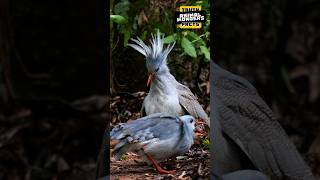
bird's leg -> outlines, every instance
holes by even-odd
[[[148,159],[152,162],[158,173],[163,174],[172,174],[176,172],[177,171],[173,170],[170,171],[162,169],[159,165],[149,154],[145,153]]]

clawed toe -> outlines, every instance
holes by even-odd
[[[158,169],[157,172],[161,174],[173,174],[177,171],[175,170],[169,170],[171,171],[165,170],[161,168],[162,169]]]

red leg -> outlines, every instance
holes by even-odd
[[[152,162],[158,173],[163,174],[172,174],[176,172],[175,170],[168,171],[161,168],[158,164],[150,155],[146,153],[147,158]]]

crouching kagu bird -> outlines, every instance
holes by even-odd
[[[174,170],[172,171],[165,170],[160,167],[158,163],[169,158],[183,154],[189,151],[193,143],[195,124],[195,119],[189,115],[179,116],[174,116],[164,113],[156,113],[142,118],[115,126],[110,133],[111,142],[110,145],[115,147],[110,151],[114,154],[116,159],[118,159],[125,153],[131,151],[140,155],[151,162],[159,173],[167,174],[174,173]]]
[[[193,94],[188,87],[178,82],[172,74],[171,74],[167,65],[167,58],[170,52],[174,48],[175,43],[168,45],[168,47],[164,49],[163,37],[161,37],[159,31],[156,36],[152,35],[151,47],[146,45],[140,38],[134,39],[130,39],[136,44],[127,44],[142,54],[146,57],[146,65],[149,75],[147,83],[148,86],[151,85],[148,95],[145,98],[141,110],[141,116],[157,113],[163,112],[168,113],[175,115],[182,115],[189,114],[198,119],[199,118],[204,120],[210,128],[210,121],[206,113]]]

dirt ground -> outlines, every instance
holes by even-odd
[[[174,159],[169,160],[170,165],[165,166],[170,170],[174,169],[177,171],[173,174],[158,174],[155,170],[152,165],[149,165],[141,159],[140,159],[138,155],[132,153],[128,153],[122,160],[117,161],[111,157],[110,160],[111,161],[110,168],[110,179],[114,180],[149,179],[183,179],[187,180],[192,179],[209,179],[209,166],[210,158],[208,144],[204,144],[204,140],[208,138],[208,134],[204,130],[202,133],[198,134],[194,144],[187,154],[185,154]],[[112,117],[111,128],[115,125],[121,122],[125,122],[129,120],[136,119],[140,117],[140,111],[141,105],[146,94],[145,92],[131,93],[133,94],[128,93],[115,96],[111,97],[111,101],[110,105],[111,111],[113,115]]]
[[[183,159],[171,161],[172,165],[170,163],[170,170],[175,168],[176,172],[173,174],[158,174],[155,170],[152,165],[148,165],[147,163],[142,161],[137,155],[133,154],[128,154],[125,160],[118,161],[111,159],[110,169],[111,173],[110,180],[118,180],[141,179],[181,179],[185,180],[194,179],[209,179],[209,164],[210,160],[209,151],[204,150],[200,147],[193,147],[190,152],[183,156],[178,156]]]

